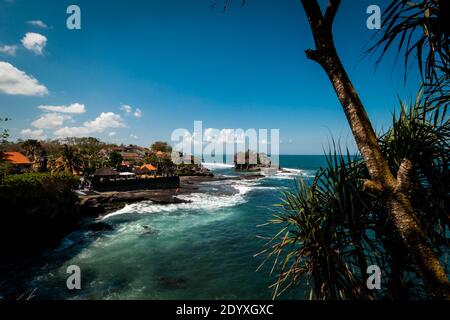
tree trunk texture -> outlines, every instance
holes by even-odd
[[[306,57],[320,64],[328,76],[343,108],[360,152],[367,167],[372,180],[368,181],[368,186],[375,190],[381,191],[392,220],[397,231],[413,259],[417,269],[423,280],[430,296],[438,298],[450,299],[450,286],[447,276],[430,246],[411,205],[407,192],[409,181],[409,174],[413,167],[409,160],[405,160],[397,173],[397,178],[392,174],[377,142],[377,138],[364,107],[347,74],[340,60],[335,47],[332,34],[332,25],[340,4],[340,0],[329,0],[327,9],[324,16],[316,0],[300,0],[308,18],[316,46],[315,50],[306,50]]]

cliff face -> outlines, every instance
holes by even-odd
[[[11,175],[4,178],[0,185],[0,201],[2,209],[2,222],[0,226],[0,248],[3,253],[0,258],[11,256],[20,256],[27,252],[32,252],[56,242],[78,224],[80,214],[77,206],[78,196],[72,191],[78,182],[76,178],[68,174],[34,173],[26,173],[19,175]]]
[[[0,228],[0,249],[3,253],[0,257],[0,262],[2,258],[15,257],[22,257],[39,251],[57,244],[64,236],[73,230],[78,226],[81,219],[81,213],[78,206],[78,198],[73,194],[68,194],[65,198],[55,199],[51,206],[44,203],[34,203],[33,206],[28,205],[25,200],[22,204],[13,203],[2,204],[2,211],[5,213],[2,218],[2,222]]]

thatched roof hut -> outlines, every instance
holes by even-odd
[[[145,164],[139,167],[140,170],[148,171],[152,172],[153,171],[157,171],[157,168],[151,164]]]
[[[154,166],[150,164],[145,164],[135,169],[134,173],[137,175],[154,174],[156,174],[157,170],[158,169]]]
[[[94,174],[94,177],[115,177],[119,175],[119,173],[115,170],[111,168],[100,168],[96,170]]]

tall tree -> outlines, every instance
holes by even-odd
[[[123,160],[123,159],[120,153],[116,151],[114,151],[110,153],[109,158],[109,162],[112,167],[117,168],[119,167]]]
[[[171,152],[172,150],[171,146],[169,146],[167,142],[159,141],[155,141],[151,146],[151,150],[154,152],[159,152],[157,151],[164,152]]]
[[[24,150],[26,155],[33,161],[37,161],[40,155],[42,147],[41,143],[37,140],[32,139],[28,139],[22,143],[22,147]]]
[[[76,173],[80,171],[82,165],[82,161],[78,152],[72,147],[66,144],[65,144],[61,153],[61,157],[56,160],[58,162],[56,166],[58,170],[61,170],[68,171],[72,173]]]
[[[9,136],[9,131],[6,129],[0,128],[0,143],[2,144],[6,142]],[[9,121],[9,119],[7,118],[0,118],[0,123]]]
[[[329,0],[325,14],[323,14],[317,0],[301,0],[311,28],[316,48],[306,50],[307,58],[316,62],[323,68],[331,82],[344,111],[360,152],[369,172],[371,179],[366,181],[365,187],[377,192],[385,202],[398,233],[413,259],[429,293],[438,297],[450,299],[450,286],[447,276],[431,248],[416,216],[413,209],[407,192],[410,186],[410,176],[413,165],[410,160],[404,159],[395,177],[388,165],[377,142],[377,138],[364,107],[338,55],[334,42],[332,30],[334,20],[340,6],[341,0]]]

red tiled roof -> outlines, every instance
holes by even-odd
[[[27,165],[32,164],[26,156],[19,152],[3,152],[3,158],[7,161],[13,164],[20,165]]]

